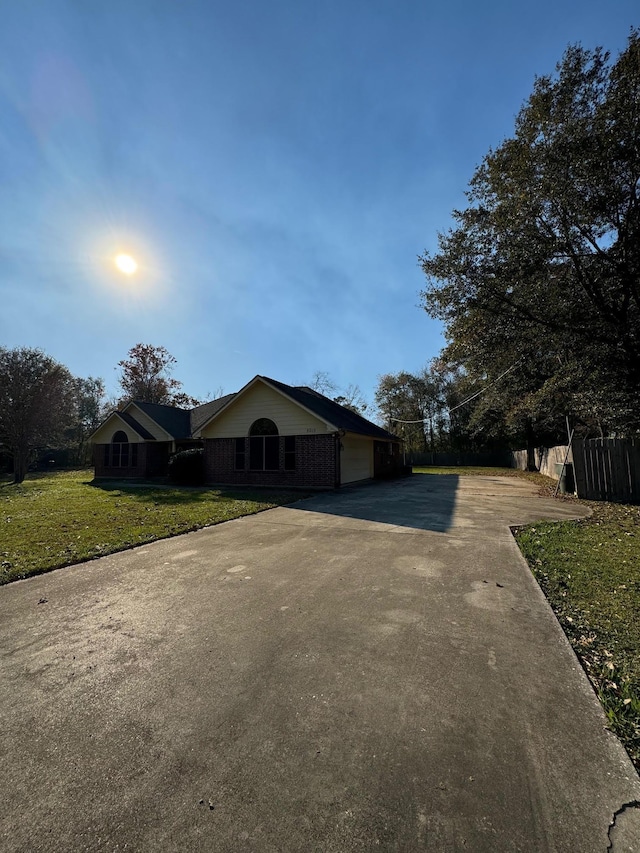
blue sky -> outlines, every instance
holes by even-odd
[[[292,384],[308,383],[315,371],[326,371],[340,387],[357,382],[371,402],[379,374],[422,368],[443,345],[442,328],[418,307],[423,280],[416,256],[436,247],[437,232],[449,227],[452,208],[463,206],[466,184],[485,153],[513,131],[514,117],[531,90],[535,76],[552,72],[568,43],[605,47],[615,55],[625,46],[630,26],[640,24],[637,1],[543,0],[539,3],[382,0],[201,0],[0,0],[0,345],[40,347],[81,376],[103,376],[111,393],[117,391],[117,363],[136,342],[165,346],[177,359],[174,375],[190,394],[207,399],[217,388],[234,392],[258,372]],[[117,252],[128,252],[140,263],[136,276],[124,277],[112,263]]]

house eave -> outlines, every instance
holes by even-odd
[[[131,407],[135,407],[137,411],[141,413],[145,417],[146,417],[153,421],[154,425],[166,436],[166,440],[171,441],[176,441],[177,439],[159,424],[153,418],[138,407],[136,405],[135,401],[130,401],[125,407],[123,411],[128,412]]]
[[[323,419],[319,418],[317,414],[271,383],[267,378],[260,375],[256,375],[242,388],[238,391],[236,395],[221,408],[193,434],[194,438],[202,438],[202,432],[217,418],[231,406],[252,387],[258,383],[262,383],[313,417],[317,421],[324,422],[327,428],[327,432],[337,432],[337,427]]]

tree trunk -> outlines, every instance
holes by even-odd
[[[19,484],[23,482],[26,476],[28,466],[27,461],[27,452],[22,449],[14,449],[13,454],[14,484]]]

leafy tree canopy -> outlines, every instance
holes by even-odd
[[[176,360],[164,347],[139,343],[130,349],[128,357],[118,363],[121,373],[119,381],[124,394],[119,402],[123,403],[133,400],[190,408],[199,405],[200,401],[182,392],[182,383],[171,376]]]
[[[75,446],[75,461],[79,464],[90,462],[90,451],[89,436],[96,430],[103,418],[104,413],[105,385],[103,379],[90,376],[86,378],[75,378],[74,383],[76,403],[76,415],[71,437]]]
[[[440,236],[438,252],[420,258],[427,282],[422,298],[427,313],[444,321],[449,343],[443,357],[464,368],[471,378],[489,380],[515,364],[508,381],[485,396],[480,409],[500,409],[499,422],[541,424],[547,429],[559,429],[563,414],[570,413],[587,425],[601,430],[634,431],[640,426],[640,32],[632,29],[627,47],[613,64],[604,50],[569,46],[553,76],[537,77],[532,94],[517,116],[514,135],[486,155],[471,180],[467,208],[453,213],[455,227]]]
[[[0,442],[5,443],[13,455],[14,481],[21,484],[26,475],[31,455],[36,449],[62,440],[66,430],[73,425],[76,412],[76,389],[75,380],[66,368],[40,350],[25,347],[12,349],[0,347]]]
[[[375,400],[380,421],[392,431],[404,438],[406,449],[420,451],[446,450],[460,447],[461,423],[460,416],[452,418],[449,410],[465,393],[464,378],[457,370],[452,370],[440,359],[434,359],[429,366],[414,374],[404,371],[394,374],[385,374],[379,377],[375,395]]]

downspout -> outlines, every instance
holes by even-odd
[[[341,484],[341,459],[340,454],[341,438],[344,433],[342,430],[334,434],[335,438],[335,489],[339,488]]]

